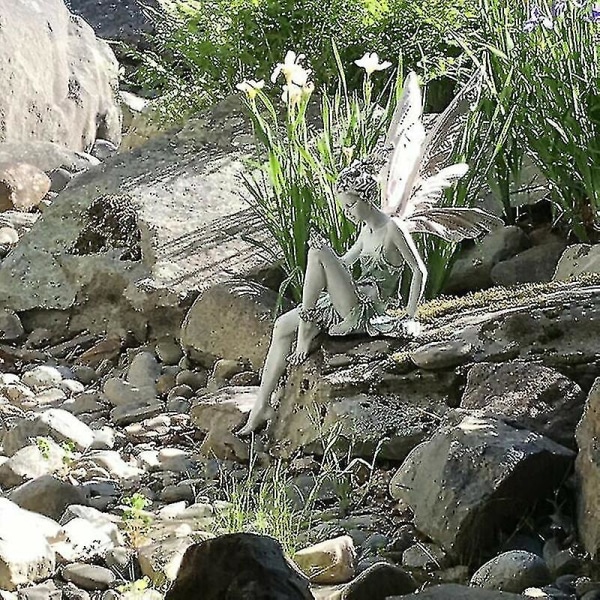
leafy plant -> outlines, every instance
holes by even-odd
[[[50,444],[47,438],[41,437],[36,437],[36,444],[39,450],[42,457],[46,460],[50,460]]]
[[[218,512],[214,524],[217,533],[250,532],[268,535],[280,541],[287,554],[292,555],[297,548],[298,535],[305,523],[302,512],[295,509],[288,493],[292,481],[285,471],[284,466],[280,461],[273,467],[259,473],[255,468],[254,462],[251,463],[248,475],[243,481],[225,480],[222,485],[228,505],[225,509]]]
[[[133,495],[124,497],[122,501],[127,508],[123,511],[122,517],[125,532],[132,547],[136,548],[142,545],[149,527],[152,521],[152,517],[144,511],[150,502],[143,494],[135,493]]]
[[[479,0],[481,18],[478,31],[461,42],[472,58],[487,65],[490,84],[495,91],[487,112],[496,112],[499,129],[508,133],[502,141],[502,152],[496,153],[495,166],[506,199],[509,179],[520,167],[524,153],[529,155],[550,184],[549,194],[556,208],[556,217],[563,217],[570,228],[580,240],[597,240],[600,236],[600,65],[598,58],[599,13],[595,12],[593,3],[558,0],[552,4],[546,0],[534,3],[523,0],[507,3],[500,0]]]
[[[311,64],[315,85],[321,86],[337,75],[337,59],[332,49],[332,41],[337,45],[343,64],[349,64],[367,48],[388,56],[398,56],[401,52],[410,68],[422,67],[428,80],[444,76],[448,65],[461,50],[447,33],[459,31],[470,25],[475,0],[324,0],[164,0],[167,14],[147,8],[154,21],[156,31],[152,36],[150,48],[142,52],[129,48],[130,57],[139,65],[131,81],[162,98],[159,108],[165,120],[180,121],[182,114],[228,95],[241,79],[257,76],[266,79],[274,62],[291,48],[298,48],[308,56],[320,57]],[[348,74],[349,89],[359,89],[362,83],[361,70],[351,65]],[[439,102],[444,102],[448,86],[442,86]]]
[[[285,76],[286,82],[283,87],[284,115],[282,119],[269,97],[263,90],[262,82],[246,81],[238,87],[246,92],[246,103],[252,119],[255,134],[266,154],[264,162],[254,162],[255,172],[243,180],[252,198],[252,206],[263,220],[276,241],[283,256],[287,280],[296,299],[300,299],[307,254],[307,241],[312,227],[327,240],[334,250],[342,254],[355,234],[354,226],[344,216],[335,199],[334,185],[339,171],[355,157],[368,154],[386,130],[392,116],[396,94],[388,91],[398,90],[402,80],[395,78],[386,89],[387,101],[383,93],[374,98],[371,73],[366,72],[361,93],[349,91],[339,55],[338,60],[338,84],[331,99],[323,92],[320,104],[320,118],[315,126],[311,124],[308,109],[315,85],[308,81],[308,72],[301,65],[302,58],[290,51],[276,69]]]

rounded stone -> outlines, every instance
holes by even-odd
[[[40,365],[23,373],[22,378],[21,377],[23,383],[34,389],[41,389],[48,388],[60,385],[63,378],[59,371],[54,367],[46,365]]]
[[[4,244],[13,245],[19,241],[19,237],[18,233],[14,228],[10,227],[0,227],[0,244]]]
[[[82,588],[88,590],[106,590],[113,584],[116,579],[115,574],[107,568],[95,565],[91,565],[82,563],[72,563],[65,566],[62,571],[62,577],[67,581],[69,581]]]
[[[527,588],[544,586],[550,583],[552,579],[550,572],[544,560],[538,555],[524,551],[509,551],[495,557],[480,567],[473,575],[470,582],[472,586],[520,594]]]

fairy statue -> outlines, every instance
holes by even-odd
[[[347,217],[361,227],[357,240],[343,256],[338,256],[319,235],[313,232],[310,237],[301,305],[279,317],[275,322],[270,346],[266,358],[256,402],[240,435],[247,435],[263,426],[274,415],[270,400],[288,364],[298,365],[307,358],[312,340],[323,330],[334,337],[352,333],[389,334],[394,328],[409,337],[418,335],[420,327],[414,316],[425,289],[427,269],[412,238],[411,233],[430,233],[450,242],[473,238],[502,224],[501,220],[477,208],[437,206],[444,188],[449,187],[467,172],[467,163],[451,164],[455,143],[463,129],[469,106],[478,98],[481,78],[479,73],[473,76],[426,134],[422,121],[422,101],[416,75],[411,72],[405,80],[404,88],[385,138],[370,156],[355,161],[341,171],[336,185],[337,199]],[[406,264],[413,274],[404,321],[385,314],[390,302],[398,296],[401,273]],[[358,262],[361,276],[354,278],[352,268]]]

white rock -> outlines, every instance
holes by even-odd
[[[160,465],[158,457],[158,451],[154,450],[145,450],[140,453],[137,457],[137,461],[140,468],[144,470],[149,472],[158,470]]]
[[[3,441],[4,452],[10,456],[23,447],[29,445],[31,438],[42,437],[49,437],[60,443],[64,442],[72,443],[77,450],[84,451],[92,444],[94,437],[92,430],[69,412],[59,409],[50,409],[30,419],[23,420],[13,429],[6,434]]]
[[[129,479],[140,475],[144,472],[137,467],[124,461],[120,454],[116,451],[108,450],[99,450],[91,453],[86,459],[100,467],[106,469],[111,475],[120,479]]]
[[[194,503],[185,509],[183,516],[185,518],[207,518],[212,517],[214,513],[214,509],[210,504],[206,503]]]
[[[105,426],[97,430],[93,430],[94,436],[94,440],[91,446],[92,449],[103,450],[111,450],[115,447],[116,435],[114,429],[108,426]]]
[[[19,383],[20,379],[18,375],[11,373],[0,373],[0,387],[2,386]]]
[[[86,387],[80,382],[76,380],[72,379],[65,379],[60,382],[60,387],[67,395],[71,396],[77,394],[83,393]]]
[[[122,546],[125,542],[116,524],[110,522],[102,524],[93,523],[84,518],[76,517],[64,525],[64,531],[67,539],[52,545],[59,559],[64,562],[71,562],[75,560],[83,560],[99,556],[103,556],[106,551],[117,546]]]
[[[181,501],[166,505],[158,511],[158,514],[161,519],[173,519],[182,516],[186,508],[186,501]]]
[[[15,244],[19,241],[19,237],[18,233],[14,228],[10,227],[0,227],[0,244],[7,244],[11,245]]]
[[[42,438],[39,442],[20,449],[10,458],[0,465],[0,486],[7,488],[19,485],[29,480],[34,479],[43,475],[55,473],[65,468],[65,450],[49,438]]]
[[[62,382],[62,374],[54,367],[46,365],[41,365],[23,373],[22,378],[21,377],[23,383],[36,390],[57,386]]]
[[[347,535],[328,540],[301,550],[295,554],[294,561],[305,575],[309,578],[312,583],[321,583],[326,584],[345,583],[351,580],[355,574],[356,551],[351,537]]]
[[[8,500],[0,498],[0,557],[0,589],[12,591],[20,586],[46,579],[54,574],[56,559],[55,554],[50,545],[46,535],[51,531],[58,538],[61,531],[60,526],[49,519],[22,509]]]

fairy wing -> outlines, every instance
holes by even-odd
[[[470,108],[478,99],[481,87],[482,73],[479,69],[458,93],[446,109],[438,118],[426,136],[421,146],[418,160],[405,185],[395,215],[402,220],[411,219],[414,214],[422,210],[431,209],[439,200],[445,187],[451,185],[466,173],[468,167],[465,163],[451,164],[452,156],[457,142],[462,133]]]
[[[478,208],[454,207],[430,207],[424,211],[415,213],[407,220],[402,221],[411,233],[426,233],[435,235],[449,242],[458,242],[464,239],[472,239],[505,224],[501,219]]]
[[[390,153],[385,165],[380,174],[381,194],[381,209],[388,214],[395,214],[407,183],[416,167],[421,153],[421,148],[425,135],[421,119],[422,109],[422,97],[415,72],[410,72],[405,79],[402,95],[394,112],[384,143],[384,151]]]

